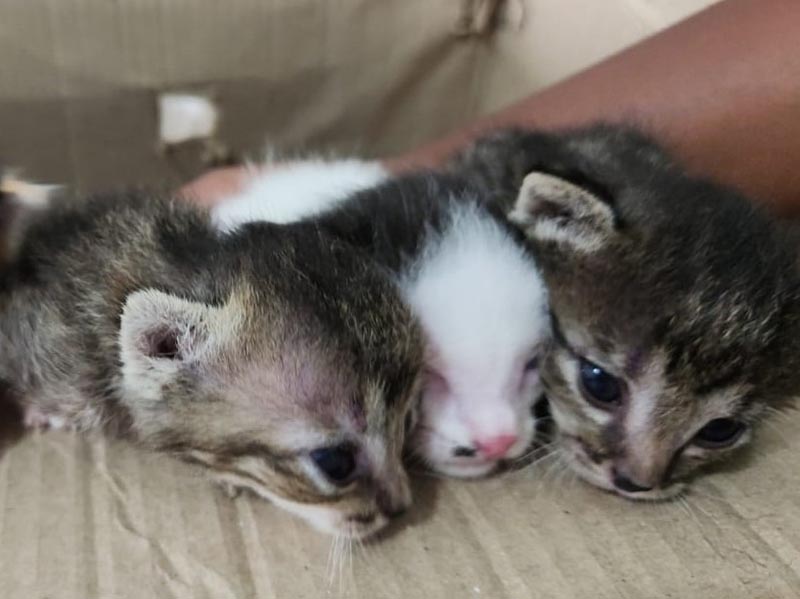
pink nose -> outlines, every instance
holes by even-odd
[[[504,457],[508,451],[516,442],[518,438],[516,435],[500,435],[495,437],[474,442],[482,456],[488,459],[498,459]]]

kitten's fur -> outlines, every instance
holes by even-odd
[[[18,259],[0,287],[0,377],[23,400],[29,421],[65,424],[83,430],[101,427],[129,434],[140,443],[207,466],[215,478],[231,485],[250,489],[329,532],[362,537],[377,530],[411,501],[401,460],[406,418],[417,390],[423,345],[417,327],[393,285],[362,255],[311,225],[284,227],[265,224],[246,226],[238,234],[219,238],[206,213],[181,202],[134,193],[53,208],[28,230]],[[355,455],[355,473],[343,484],[326,476],[310,454],[318,448],[345,447]]]
[[[254,171],[248,179],[245,189],[215,206],[212,211],[215,226],[224,231],[234,230],[244,223],[253,222],[292,223],[330,209],[349,198],[352,194],[379,184],[388,179],[388,174],[378,163],[352,159],[342,159],[331,161],[319,158],[287,163],[266,163],[266,172]]]
[[[379,186],[374,185],[380,166],[369,162],[316,160],[280,166],[258,178],[243,193],[214,207],[214,218],[220,228],[229,231],[244,221],[312,218],[328,232],[364,250],[390,269],[423,327],[428,343],[426,365],[428,372],[420,409],[420,418],[409,446],[414,454],[432,468],[453,476],[481,476],[494,470],[502,460],[518,459],[530,446],[534,433],[533,404],[540,392],[537,356],[550,331],[546,313],[546,293],[533,261],[517,231],[509,226],[502,214],[484,203],[478,190],[456,177],[428,173],[391,180]],[[362,169],[362,192],[348,196],[342,194],[343,180],[352,190],[359,163]]]
[[[675,495],[699,466],[724,457],[749,441],[758,420],[790,401],[800,390],[800,298],[794,248],[767,216],[736,192],[684,173],[657,144],[630,128],[602,125],[555,134],[517,130],[500,132],[482,139],[450,165],[490,191],[530,237],[549,289],[555,340],[541,368],[559,434],[559,450],[582,477],[597,485],[634,499],[658,499]],[[620,379],[621,400],[608,405],[593,401],[584,377],[598,371],[581,369],[581,357]],[[719,447],[710,447],[698,434],[713,419],[735,419],[746,427]]]

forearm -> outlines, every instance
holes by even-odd
[[[737,187],[785,213],[800,212],[800,3],[796,0],[727,0],[565,81],[435,142],[385,162],[394,170],[441,165],[448,156],[485,131],[505,126],[564,127],[601,119],[630,121],[640,124],[672,147],[690,168]]]

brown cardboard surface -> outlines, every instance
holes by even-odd
[[[665,504],[633,504],[586,486],[552,461],[495,479],[472,482],[447,481],[423,476],[416,479],[414,508],[381,542],[341,547],[338,560],[332,560],[338,545],[267,502],[246,495],[232,501],[193,467],[119,443],[61,433],[36,433],[15,442],[6,421],[3,439],[8,446],[0,459],[0,596],[5,599],[264,598],[588,598],[787,598],[800,596],[800,487],[798,415],[793,414],[767,427],[754,450],[729,467],[702,480],[684,500]]]

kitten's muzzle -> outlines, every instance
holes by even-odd
[[[644,470],[644,477],[636,476],[625,468],[624,461],[612,460],[607,467],[609,477],[615,491],[620,495],[629,499],[636,500],[654,501],[671,499],[682,492],[686,485],[672,479],[671,468],[650,470]]]
[[[589,483],[628,499],[638,501],[664,501],[672,498],[684,491],[686,485],[681,482],[675,482],[672,478],[670,469],[648,470],[649,474],[653,476],[653,480],[636,477],[626,469],[624,461],[620,458],[598,452],[578,436],[566,434],[562,434],[561,438],[567,453],[571,467],[585,480]]]
[[[385,490],[379,490],[376,496],[376,504],[381,513],[388,518],[395,518],[400,516],[407,511],[411,504],[411,500],[410,493],[406,493],[394,494]]]
[[[354,514],[347,517],[347,521],[362,525],[371,525],[375,522],[378,515],[375,513],[366,513],[364,514]]]

